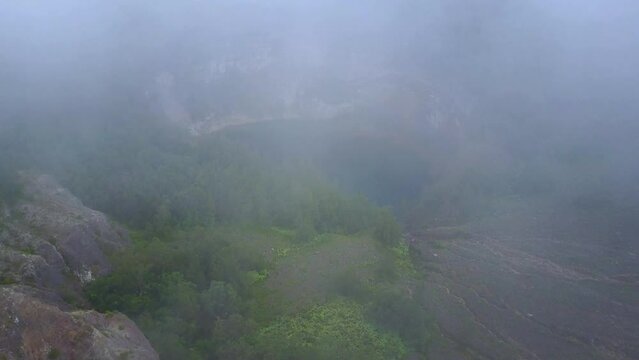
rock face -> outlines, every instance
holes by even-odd
[[[0,359],[43,359],[48,358],[71,359],[158,359],[157,355],[136,325],[122,314],[107,315],[88,310],[77,310],[68,303],[83,307],[87,304],[82,295],[82,286],[97,277],[108,273],[112,269],[106,255],[110,252],[122,249],[130,243],[127,233],[121,228],[111,223],[105,215],[86,207],[74,196],[49,176],[22,174],[23,198],[11,206],[4,205],[0,218],[0,321]]]
[[[136,325],[123,314],[101,314],[94,311],[73,310],[55,294],[19,285],[0,287],[0,307],[1,311],[0,326],[0,352],[6,359],[17,359],[21,358],[34,359],[58,358],[63,359],[158,359],[157,355]]]
[[[106,257],[107,253],[121,249],[129,244],[128,236],[124,230],[110,222],[104,214],[85,207],[79,200],[48,176],[44,175],[36,176],[22,175],[24,186],[24,199],[11,207],[4,207],[0,222],[0,269],[4,283],[23,283],[42,288],[73,290],[96,277],[110,272],[111,267]]]

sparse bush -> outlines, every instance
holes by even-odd
[[[47,359],[52,359],[50,360],[59,359],[61,355],[60,349],[59,351],[57,348],[54,348],[50,349],[47,355]]]

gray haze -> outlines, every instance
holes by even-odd
[[[90,354],[103,352],[103,358],[178,359],[541,359],[628,360],[639,359],[639,0],[625,0],[0,0],[0,310],[0,358],[99,358]]]
[[[328,119],[347,113],[363,119],[379,117],[388,131],[400,133],[403,127],[412,126],[429,133],[428,124],[454,123],[457,152],[477,153],[486,150],[482,161],[509,168],[542,160],[568,189],[578,184],[609,193],[622,200],[637,200],[639,168],[636,160],[639,104],[639,24],[639,6],[633,1],[498,1],[255,1],[4,1],[0,15],[0,100],[3,124],[22,122],[54,122],[59,126],[90,128],[95,121],[118,123],[145,114],[178,122],[197,133],[212,131],[232,124],[278,119]],[[586,155],[599,161],[576,178],[557,161],[556,151]]]

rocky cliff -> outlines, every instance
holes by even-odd
[[[20,174],[24,194],[12,205],[3,204],[0,216],[0,345],[0,358],[13,359],[41,359],[45,358],[76,359],[156,359],[157,355],[136,325],[122,314],[102,314],[86,309],[86,303],[82,295],[82,286],[97,277],[108,273],[112,269],[106,255],[127,246],[130,242],[126,231],[109,221],[105,215],[86,207],[74,196],[47,175]]]

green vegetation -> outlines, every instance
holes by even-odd
[[[36,253],[34,248],[32,247],[34,246],[28,246],[22,249],[21,248],[22,253],[29,255],[34,255]]]
[[[245,224],[253,226],[275,226],[302,230],[300,241],[308,240],[317,232],[354,233],[372,227],[379,210],[363,198],[343,195],[322,176],[306,165],[273,163],[241,143],[229,140],[221,133],[194,141],[190,138],[158,128],[152,136],[141,137],[138,129],[110,129],[104,135],[104,142],[83,153],[78,166],[60,174],[64,181],[87,205],[111,214],[118,220],[136,228],[151,228],[159,234],[174,227],[216,224]]]
[[[134,233],[135,246],[114,257],[115,272],[92,283],[85,294],[99,311],[120,311],[132,317],[141,327],[163,358],[174,359],[310,358],[325,359],[341,358],[368,359],[400,358],[411,349],[424,352],[428,339],[415,337],[415,332],[428,337],[430,320],[415,300],[401,295],[397,283],[407,287],[413,276],[401,266],[406,260],[401,246],[389,248],[367,236],[319,235],[311,242],[300,242],[294,232],[278,228],[267,229],[232,226],[217,227],[196,227],[186,230],[174,230],[160,238],[152,230]],[[386,281],[376,270],[388,257],[392,260],[386,264],[394,274],[393,281]],[[411,332],[399,326],[394,319],[395,313],[388,314],[381,311],[391,302],[392,311],[399,311]],[[342,290],[360,287],[360,293],[349,293]],[[395,296],[401,298],[397,304],[388,299]],[[409,312],[416,312],[409,318]]]
[[[223,345],[228,347],[255,328],[253,314],[266,312],[259,302],[265,297],[264,290],[252,275],[262,273],[267,263],[255,247],[252,252],[243,241],[234,241],[240,236],[248,236],[251,232],[239,234],[229,231],[220,231],[198,228],[185,232],[177,233],[162,239],[144,233],[135,235],[136,243],[133,248],[114,257],[116,271],[111,275],[95,281],[87,290],[88,297],[97,309],[104,311],[121,311],[135,319],[164,359],[215,358],[215,354]],[[262,235],[257,233],[256,239],[260,239]]]
[[[102,211],[129,227],[134,246],[112,256],[114,272],[87,285],[86,296],[95,309],[106,313],[120,311],[135,320],[163,359],[345,358],[362,359],[401,358],[410,353],[425,353],[431,321],[420,309],[419,294],[407,295],[415,286],[416,269],[412,266],[408,248],[401,240],[401,230],[390,210],[377,207],[361,196],[345,194],[307,162],[268,157],[248,144],[221,133],[195,139],[165,127],[140,121],[102,129],[99,139],[77,135],[73,140],[57,142],[63,148],[48,151],[37,147],[52,141],[28,141],[22,154],[40,154],[31,160],[55,176],[87,205]],[[70,137],[52,128],[37,128],[37,137]],[[408,330],[399,327],[393,316],[406,320]],[[388,305],[399,314],[382,311]],[[410,320],[403,310],[416,312]],[[55,154],[56,161],[47,158],[47,152]]]
[[[382,332],[366,321],[364,314],[364,308],[356,303],[345,301],[336,301],[323,305],[319,305],[295,316],[284,318],[259,331],[257,337],[257,345],[265,359],[402,359],[407,352],[404,345],[399,337]]]
[[[16,280],[10,277],[6,276],[0,276],[0,285],[11,285],[16,283]]]
[[[60,352],[57,348],[52,348],[48,353],[47,355],[47,359],[57,359],[59,358],[61,354]]]

